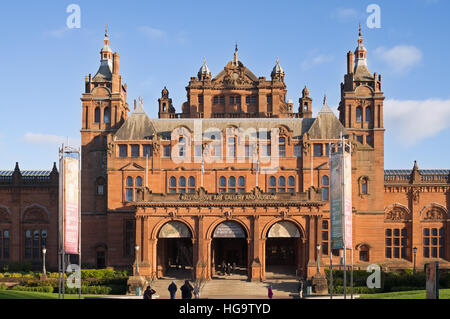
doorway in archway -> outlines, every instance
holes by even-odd
[[[159,268],[161,276],[174,278],[189,278],[192,276],[193,266],[193,252],[192,235],[188,227],[181,222],[176,221],[172,221],[165,224],[158,233],[157,255],[158,270]]]
[[[289,221],[283,221],[273,224],[268,232],[266,242],[265,262],[266,270],[266,277],[289,276],[293,276],[298,275],[298,271],[303,269],[301,254],[301,237],[300,232],[296,225]]]
[[[211,255],[212,265],[214,268],[215,277],[230,278],[241,278],[243,275],[246,279],[248,266],[248,252],[247,235],[245,230],[239,223],[232,221],[226,221],[221,223],[215,228],[211,245]]]

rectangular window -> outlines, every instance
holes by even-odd
[[[126,157],[128,156],[127,151],[127,145],[119,145],[119,157]]]
[[[267,95],[267,104],[272,104],[272,95]]]
[[[146,157],[151,157],[152,155],[152,149],[151,145],[143,145],[143,156]]]
[[[169,145],[163,145],[163,157],[170,157],[171,155],[171,146]]]
[[[204,103],[203,99],[204,101],[203,96],[204,95],[199,95],[198,97],[199,105],[203,105],[203,101]]]
[[[225,103],[225,97],[224,96],[220,96],[219,99],[219,104],[224,105]]]
[[[214,96],[213,99],[213,104],[217,105],[218,103],[219,105],[219,96]]]
[[[358,135],[357,138],[357,142],[361,143],[362,145],[363,141],[363,136],[362,135]]]
[[[235,97],[234,96],[230,96],[229,98],[231,106],[232,105],[236,104],[235,103]]]
[[[126,220],[125,223],[125,240],[124,255],[127,257],[134,257],[135,253],[135,221],[133,220]]]
[[[131,145],[131,156],[134,157],[139,157],[140,150],[140,146],[138,145]]]
[[[385,254],[386,258],[394,258],[399,259],[401,258],[406,259],[407,237],[407,228],[400,229],[396,228],[397,229],[385,229]]]
[[[301,157],[302,155],[302,147],[299,143],[299,145],[294,145],[294,156],[297,157]]]
[[[423,254],[425,258],[445,258],[444,246],[445,238],[445,233],[444,228],[436,229],[438,228],[424,228],[423,235],[423,243],[424,247]]]
[[[313,150],[313,154],[316,158],[317,157],[323,156],[322,145],[323,144],[313,144],[314,149]]]
[[[322,223],[322,252],[324,255],[328,255],[329,253],[329,225],[328,220],[323,220]]]

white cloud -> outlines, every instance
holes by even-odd
[[[60,145],[63,143],[67,144],[67,140],[68,141],[70,145],[75,147],[79,147],[80,141],[79,143],[79,139],[63,137],[54,135],[27,132],[24,136],[23,139],[26,143],[38,145]]]
[[[334,57],[332,55],[326,54],[313,54],[315,55],[310,54],[310,57],[304,60],[301,64],[301,68],[304,70],[310,69],[316,66],[333,61]]]
[[[422,59],[423,54],[418,48],[414,46],[404,45],[398,45],[390,49],[387,49],[383,47],[378,47],[374,52],[375,56],[387,64],[390,69],[397,73],[404,73],[409,71],[413,67],[419,63]]]
[[[143,34],[152,39],[156,39],[165,38],[167,34],[165,31],[148,26],[143,26],[139,27],[139,29]]]
[[[392,134],[394,138],[406,146],[410,146],[417,143],[422,140],[436,135],[445,130],[450,128],[450,100],[431,99],[425,100],[403,100],[387,99],[384,105],[384,127],[388,129],[388,134]]]
[[[50,31],[46,31],[44,34],[47,36],[55,38],[62,38],[70,29],[66,26],[60,28],[51,30]]]
[[[335,17],[336,17],[341,20],[344,20],[356,18],[358,16],[358,12],[356,9],[352,8],[337,8],[336,11],[332,12],[332,16]]]

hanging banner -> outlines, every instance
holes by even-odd
[[[79,254],[79,197],[79,159],[71,157],[63,156],[60,160],[60,204],[61,209],[60,214],[60,247],[66,254]]]
[[[330,175],[330,213],[331,235],[331,245],[332,249],[342,249],[344,245],[343,242],[343,195],[342,178],[343,158],[341,152],[335,152],[330,155],[329,165]]]
[[[344,165],[344,192],[343,196],[344,200],[344,212],[345,234],[344,239],[346,248],[351,249],[352,247],[352,190],[351,175],[352,177],[351,170],[351,156],[350,152],[344,152],[344,161],[343,159]]]
[[[338,151],[330,155],[330,210],[331,232],[331,243],[332,249],[344,249],[344,239],[346,248],[352,248],[352,208],[351,163],[351,154],[343,151],[341,146]]]

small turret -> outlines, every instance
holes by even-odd
[[[302,91],[302,96],[299,100],[299,117],[302,118],[312,118],[312,100],[309,96],[309,89],[305,86],[303,90]]]

